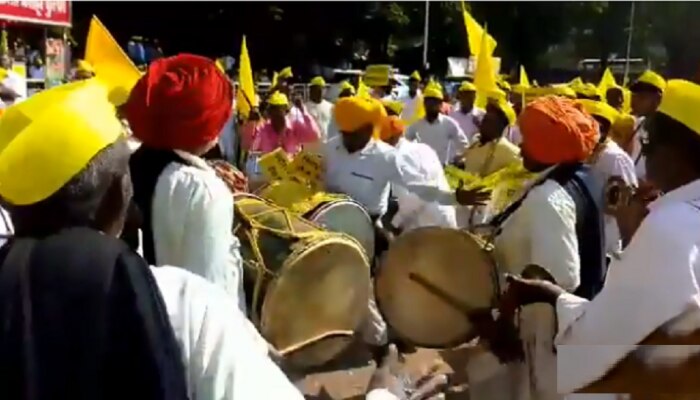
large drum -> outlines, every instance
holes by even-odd
[[[263,186],[257,193],[262,197],[300,214],[305,218],[317,224],[330,231],[344,233],[356,239],[361,245],[370,259],[374,256],[374,228],[372,220],[361,205],[344,195],[321,192],[313,193],[298,183],[290,181],[285,181]]]
[[[342,234],[325,231],[282,208],[250,194],[235,195],[235,221],[234,232],[241,242],[241,254],[244,261],[244,285],[251,314],[262,335],[295,366],[302,368],[322,365],[341,353],[352,341],[353,333],[365,319],[370,288],[369,261],[362,248],[354,239]]]
[[[466,315],[468,311],[494,307],[498,291],[498,275],[495,264],[484,242],[477,237],[464,231],[435,227],[423,227],[399,236],[384,255],[375,279],[375,292],[378,306],[393,332],[406,342],[422,347],[437,348],[447,348],[456,346],[476,336],[472,325]]]

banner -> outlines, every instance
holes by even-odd
[[[448,64],[447,77],[452,78],[459,78],[469,76],[473,76],[476,70],[476,57],[472,56],[468,58],[452,57],[447,57]],[[500,74],[501,58],[497,57],[493,57],[493,63],[496,75]]]
[[[54,0],[45,1],[31,0],[0,0],[0,20],[4,20],[15,21],[38,24],[71,27],[71,2]]]

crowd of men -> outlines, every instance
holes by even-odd
[[[290,98],[288,81],[293,71],[284,69],[270,93],[240,124],[239,139],[248,156],[246,175],[254,181],[257,157],[282,147],[290,155],[306,149],[323,155],[325,191],[345,194],[363,206],[376,226],[375,263],[398,236],[424,226],[469,230],[486,223],[495,230],[494,256],[508,280],[497,310],[475,309],[469,316],[479,335],[466,366],[472,399],[574,399],[581,395],[616,399],[617,394],[574,394],[601,380],[627,356],[639,357],[649,369],[679,367],[697,353],[697,347],[637,349],[656,330],[680,338],[700,327],[700,288],[698,261],[700,222],[700,85],[682,80],[666,80],[649,70],[631,85],[631,115],[624,113],[620,86],[601,93],[584,84],[553,87],[552,94],[532,99],[505,84],[489,92],[483,109],[475,107],[479,92],[470,81],[459,85],[456,105],[447,103],[441,86],[432,81],[423,86],[418,72],[411,75],[409,95],[403,99],[390,99],[384,86],[369,92],[346,82],[335,105],[324,99],[324,79],[313,78],[309,103]],[[108,90],[85,65],[80,80],[37,94],[6,109],[0,120],[0,198],[7,242],[0,248],[0,389],[6,398],[283,399],[303,398],[277,364],[283,362],[247,317],[240,244],[231,228],[234,217],[233,185],[204,160],[217,147],[234,108],[234,86],[210,58],[184,54],[153,61],[122,105],[110,104]],[[440,375],[409,395],[389,366],[398,348],[410,352],[410,345],[393,336],[372,298],[361,334],[380,366],[368,389],[367,400],[432,398],[446,379]],[[489,211],[489,192],[481,188],[451,190],[443,170],[448,164],[483,178],[515,165],[536,174],[504,210]],[[606,185],[611,178],[620,180],[628,199],[608,211]],[[657,393],[680,393],[685,389],[668,381],[652,383],[656,374],[646,374]],[[393,197],[399,209],[386,218]]]

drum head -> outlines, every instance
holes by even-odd
[[[345,349],[352,341],[352,335],[366,318],[370,286],[370,277],[368,260],[363,251],[355,242],[339,235],[330,233],[321,233],[323,239],[299,242],[294,246],[299,246],[287,260],[276,278],[269,284],[262,308],[260,326],[262,335],[283,354],[288,352],[287,359],[297,367],[319,366],[331,360]],[[295,350],[289,351],[310,340],[326,337]]]
[[[400,338],[417,346],[435,348],[454,347],[473,337],[473,327],[465,314],[468,310],[459,310],[412,277],[416,275],[460,303],[464,307],[470,309],[490,307],[493,303],[495,291],[493,262],[478,240],[467,232],[437,227],[426,227],[411,231],[398,237],[385,254],[378,271],[375,283],[377,303],[388,324]]]
[[[361,244],[367,255],[370,259],[374,257],[374,227],[371,218],[360,204],[350,200],[341,200],[324,203],[304,216],[309,220],[321,226],[330,231],[344,233],[354,238]]]

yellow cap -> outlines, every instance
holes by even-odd
[[[664,95],[659,106],[658,111],[681,123],[696,133],[700,134],[700,114],[697,109],[700,109],[700,85],[684,80],[671,80],[666,84]]]
[[[598,90],[597,86],[591,83],[585,83],[577,88],[575,91],[576,93],[590,98],[591,97],[596,97],[600,98],[600,94]]]
[[[421,81],[421,77],[418,71],[414,71],[410,76],[410,79],[413,80]]]
[[[496,100],[498,101],[493,101],[488,104],[492,105],[502,111],[506,117],[508,121],[508,125],[511,126],[515,124],[517,117],[515,111],[511,105],[507,101],[503,100]]]
[[[444,96],[442,87],[438,82],[431,81],[426,86],[423,92],[423,98],[432,98],[442,100],[444,99]]]
[[[23,102],[8,108],[0,120],[0,196],[11,204],[20,206],[33,204],[46,199],[56,192],[87,166],[93,156],[123,136],[123,128],[116,115],[115,107],[108,101],[108,89],[95,78],[63,85],[36,94]]]
[[[497,82],[497,86],[502,90],[508,92],[512,91],[511,90],[511,86],[507,81],[503,80],[498,80]]]
[[[355,92],[355,88],[350,82],[346,81],[342,81],[341,84],[340,90],[343,91],[349,90],[354,96]]]
[[[286,79],[291,78],[293,77],[292,68],[290,67],[284,67],[278,74],[278,79]]]
[[[287,96],[284,94],[278,91],[276,91],[269,97],[267,102],[269,105],[276,106],[289,106],[289,102]]]
[[[95,72],[95,70],[93,66],[88,62],[84,60],[80,59],[78,59],[76,65],[76,70],[82,72],[96,73]]]
[[[336,104],[334,110],[334,116],[338,127],[341,132],[345,134],[352,134],[365,125],[372,124],[374,129],[373,136],[378,139],[382,124],[387,115],[385,110],[381,102],[375,99],[355,96],[340,99]]]
[[[403,103],[399,101],[389,100],[383,100],[382,103],[385,107],[394,112],[395,114],[400,115],[402,112],[404,107]]]
[[[475,92],[476,90],[476,86],[472,83],[468,81],[463,81],[465,82],[462,82],[458,89],[458,92]]]
[[[563,97],[574,99],[576,98],[576,91],[569,86],[565,85],[561,84],[563,85],[553,85],[550,87],[551,91],[550,92],[551,94]]]
[[[568,83],[568,86],[575,91],[578,91],[579,88],[585,85],[583,81],[579,76]]]
[[[583,105],[584,110],[593,116],[597,116],[606,120],[612,125],[619,118],[620,114],[618,111],[605,102],[593,100],[585,99],[581,99],[577,101]]]
[[[641,75],[631,87],[633,89],[636,83],[643,83],[651,86],[656,88],[663,93],[665,91],[667,84],[663,77],[656,73],[650,70],[647,70]]]
[[[326,83],[324,79],[320,76],[316,76],[318,77],[314,77],[310,82],[310,86],[318,86],[325,87]]]
[[[494,100],[498,102],[504,101],[503,102],[507,101],[506,97],[506,93],[503,90],[496,88],[488,91],[487,91],[486,95],[488,100]]]

